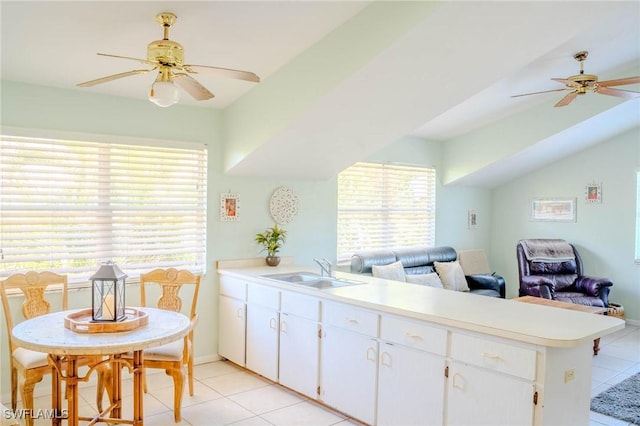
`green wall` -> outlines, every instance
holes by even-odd
[[[507,278],[509,297],[517,293],[515,246],[518,239],[529,237],[562,237],[578,244],[587,264],[587,272],[612,278],[616,282],[611,299],[623,303],[630,319],[640,321],[639,271],[633,260],[635,217],[635,171],[640,163],[639,139],[637,130],[599,145],[493,190],[458,186],[443,186],[442,146],[438,143],[409,138],[396,142],[372,156],[371,160],[435,166],[438,171],[436,245],[449,245],[457,249],[480,248],[487,250],[492,268]],[[336,260],[336,177],[326,181],[289,180],[224,176],[223,171],[223,154],[224,117],[222,111],[177,105],[166,109],[159,108],[148,102],[2,81],[2,127],[18,127],[86,134],[113,135],[162,140],[178,147],[181,143],[196,142],[207,144],[209,159],[208,182],[207,265],[199,300],[200,323],[196,331],[196,362],[217,359],[217,278],[214,265],[217,260],[263,256],[252,237],[273,223],[268,210],[269,195],[279,186],[290,186],[299,198],[300,213],[286,228],[290,234],[281,254],[294,257],[297,263],[311,265],[313,256]],[[528,221],[528,201],[531,196],[578,196],[578,222],[574,224],[532,223]],[[219,222],[219,195],[225,192],[239,193],[241,205],[240,221],[235,222]],[[584,185],[592,181],[603,182],[603,204],[588,206],[581,202]],[[90,291],[77,291],[70,296],[70,308],[80,308],[89,305]],[[4,327],[1,334],[0,371],[8,371],[7,335]],[[0,382],[0,394],[5,402],[9,394],[9,376],[3,373]],[[467,226],[467,210],[476,210],[479,226],[471,231]],[[133,285],[127,300],[135,300],[139,288]],[[40,384],[35,390],[49,391],[47,384]]]
[[[563,238],[576,245],[583,260],[586,275],[609,277],[614,283],[610,295],[611,301],[623,304],[627,318],[640,324],[640,265],[634,263],[636,218],[636,176],[640,163],[640,128],[632,130],[512,181],[494,190],[492,196],[493,209],[491,243],[494,268],[502,273],[508,284],[508,297],[516,296],[518,291],[518,276],[515,249],[518,240],[526,238]],[[529,220],[530,199],[539,197],[577,197],[577,219],[575,223],[546,222],[534,222]],[[593,182],[602,184],[602,204],[590,204],[585,201],[585,186]]]
[[[279,186],[291,187],[299,199],[299,214],[286,228],[289,234],[281,255],[294,257],[297,263],[312,265],[312,257],[324,257],[336,261],[336,177],[326,181],[289,180],[225,176],[222,171],[222,153],[224,149],[221,140],[224,133],[222,111],[176,105],[166,109],[159,108],[148,102],[2,81],[2,126],[69,132],[81,136],[85,134],[112,135],[159,140],[177,146],[182,143],[197,142],[207,144],[209,161],[208,180],[207,265],[199,300],[200,325],[196,330],[195,356],[198,362],[217,358],[217,277],[215,273],[215,261],[222,259],[245,258],[263,256],[253,239],[254,235],[273,224],[268,209],[269,196]],[[481,221],[477,230],[466,230],[466,213],[468,208],[474,208],[481,212],[481,217],[490,217],[489,192],[443,187],[438,183],[438,214],[444,219],[437,224],[436,235],[437,244],[464,248],[479,247],[488,249],[489,221]],[[439,166],[440,156],[440,145],[415,139],[406,139],[373,157],[378,160]],[[219,217],[219,194],[227,192],[239,193],[241,206],[240,220],[236,222],[220,222]],[[77,291],[70,298],[70,308],[83,308],[90,302],[90,291]],[[5,401],[10,388],[8,375],[2,374],[0,385],[0,394]],[[7,353],[0,351],[0,371],[8,371]],[[138,287],[132,286],[127,298],[132,301],[137,296]],[[2,348],[7,347],[7,335],[3,327],[1,335]],[[36,388],[48,393],[48,385],[41,384]]]

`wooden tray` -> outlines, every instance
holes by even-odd
[[[134,308],[125,308],[125,319],[117,322],[92,322],[92,309],[87,309],[68,314],[65,318],[65,327],[77,333],[105,333],[131,331],[148,324],[148,313]]]

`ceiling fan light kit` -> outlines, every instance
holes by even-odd
[[[184,65],[184,48],[180,44],[169,39],[169,28],[175,23],[177,16],[170,12],[163,12],[156,15],[156,20],[163,28],[163,39],[154,41],[147,45],[147,59],[142,59],[99,53],[97,55],[137,61],[152,68],[133,70],[96,79],[77,84],[78,87],[89,87],[126,77],[158,70],[158,75],[149,92],[149,100],[160,107],[167,107],[173,105],[179,101],[179,92],[178,87],[184,90],[196,100],[207,100],[214,97],[213,93],[188,74],[206,73],[258,83],[261,79],[255,74],[250,72],[232,69],[199,65]]]
[[[578,95],[583,95],[590,92],[628,99],[636,98],[640,96],[640,92],[610,88],[613,86],[617,86],[640,83],[640,76],[604,81],[598,81],[598,75],[584,74],[584,63],[588,55],[588,51],[579,51],[572,56],[580,63],[580,70],[579,74],[564,78],[552,78],[552,80],[564,84],[565,88],[515,95],[511,97],[519,97],[537,94],[561,91],[570,91],[553,107],[562,107],[567,105],[577,98]]]
[[[158,106],[163,107],[168,107],[178,102],[179,100],[179,92],[176,86],[170,81],[155,81],[151,87],[149,95],[149,100]]]

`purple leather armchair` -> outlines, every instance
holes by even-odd
[[[527,251],[527,241],[538,242],[563,242],[563,240],[520,240],[517,245],[517,257],[519,270],[520,296],[528,295],[572,303],[598,307],[608,307],[608,297],[612,283],[609,279],[584,276],[581,257],[573,245],[565,242],[569,256],[559,261],[551,259],[542,260],[531,259]]]

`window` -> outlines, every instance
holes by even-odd
[[[102,261],[113,260],[130,278],[137,279],[140,273],[158,267],[186,268],[196,272],[202,271],[205,259],[206,223],[206,176],[207,152],[203,145],[194,150],[129,144],[95,142],[15,136],[1,136],[0,145],[0,277],[27,270],[50,270],[69,275],[69,282],[87,282]]]
[[[355,251],[365,249],[386,248],[412,246],[423,246],[432,247],[435,243],[435,225],[436,171],[431,168],[372,163],[358,163],[340,173],[338,179],[338,192],[337,259],[338,263],[348,262]]]
[[[640,169],[636,173],[636,190],[637,194],[636,205],[636,237],[635,248],[636,246],[635,255],[635,262],[640,264]]]

